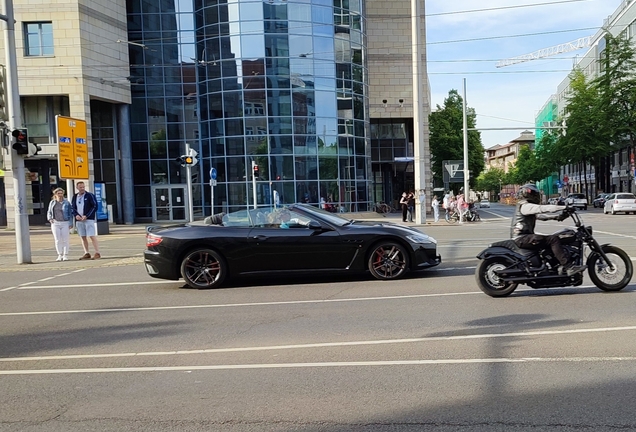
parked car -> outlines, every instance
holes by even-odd
[[[571,206],[573,207],[582,208],[583,210],[587,210],[588,203],[587,199],[585,195],[581,193],[571,193],[566,197],[565,201],[565,205]]]
[[[343,272],[368,271],[379,280],[392,280],[403,276],[406,272],[435,266],[441,263],[441,257],[437,253],[437,240],[413,228],[387,222],[350,220],[307,204],[295,204],[287,207],[272,209],[261,208],[245,210],[209,218],[211,224],[197,223],[167,227],[147,227],[145,258],[145,267],[151,277],[177,281],[181,276],[189,286],[195,288],[217,288],[225,279],[245,275],[265,276],[291,272],[309,277],[327,272]]]
[[[479,203],[479,208],[490,208],[490,203],[488,199],[482,199]]]
[[[609,195],[606,199],[603,210],[604,214],[610,213],[614,215],[619,212],[623,212],[626,214],[631,213],[636,214],[636,198],[635,194],[622,192]]]
[[[605,193],[601,193],[600,195],[599,193],[593,201],[593,207],[596,208],[603,208],[605,203],[606,197],[610,194]]]

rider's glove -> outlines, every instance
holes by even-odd
[[[562,221],[568,218],[569,217],[569,213],[567,211],[563,211],[560,215],[557,216],[556,220],[558,221]]]

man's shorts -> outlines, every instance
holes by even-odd
[[[78,234],[82,237],[88,236],[89,237],[97,236],[97,229],[96,220],[88,220],[82,221],[76,221],[76,226]]]

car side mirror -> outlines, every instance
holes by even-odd
[[[307,228],[314,230],[318,230],[322,229],[322,225],[316,221],[312,220],[310,220],[307,226],[309,227]]]

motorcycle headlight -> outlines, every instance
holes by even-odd
[[[414,235],[410,235],[406,236],[407,239],[413,243],[432,243],[437,244],[437,241],[432,237],[428,236],[424,234],[412,234]]]

